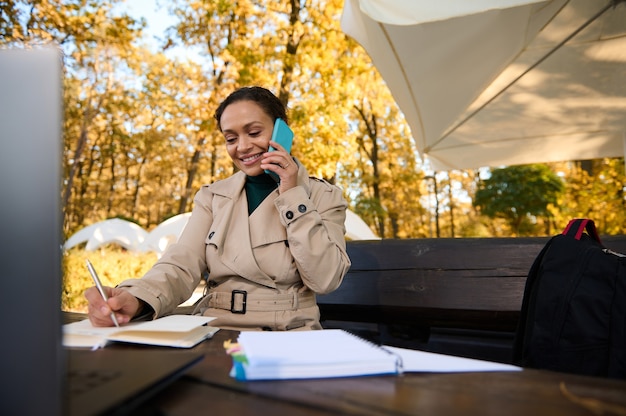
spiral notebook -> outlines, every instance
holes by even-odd
[[[402,372],[402,360],[398,355],[384,348],[342,330],[329,329],[321,331],[273,332],[243,332],[238,336],[238,345],[230,350],[234,365],[231,375],[239,380],[299,379],[312,378],[343,377],[380,374],[397,374]]]
[[[241,381],[248,380],[271,380],[348,377],[372,375],[399,374],[406,372],[479,372],[502,371],[521,371],[520,367],[506,364],[386,346],[379,346],[343,330],[335,329],[317,331],[281,332],[241,332],[236,344],[227,344],[226,348],[233,360],[231,376]]]

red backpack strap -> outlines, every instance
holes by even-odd
[[[578,218],[570,220],[568,224],[562,234],[575,238],[576,240],[580,240],[584,231],[586,231],[589,236],[599,243],[602,244],[596,229],[595,224],[592,219],[584,219]]]

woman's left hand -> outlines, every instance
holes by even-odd
[[[275,150],[271,152],[266,152],[261,163],[261,168],[272,171],[280,177],[279,187],[279,193],[282,193],[296,186],[297,184],[298,167],[296,163],[289,153],[288,154],[281,145],[271,140],[270,144]]]

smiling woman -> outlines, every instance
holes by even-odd
[[[211,325],[224,328],[242,330],[270,330],[321,329],[320,316],[315,294],[329,293],[338,288],[351,264],[346,251],[345,226],[347,203],[339,188],[320,179],[310,177],[304,166],[277,143],[271,140],[275,121],[279,118],[287,120],[286,109],[273,93],[263,87],[244,87],[230,94],[217,109],[215,115],[230,157],[239,170],[230,177],[202,187],[195,197],[193,211],[177,243],[169,247],[161,259],[140,279],[129,279],[112,288],[106,287],[107,303],[94,287],[84,292],[89,303],[89,316],[94,325],[111,326],[111,311],[121,324],[145,315],[154,318],[172,313],[176,307],[189,298],[208,273],[207,294],[197,306],[197,312],[216,318]],[[266,173],[266,169],[279,176],[278,182]],[[276,149],[269,153],[270,145]]]
[[[270,144],[276,126],[275,121],[280,119],[287,122],[287,116],[285,108],[268,90],[261,88],[242,88],[229,96],[218,108],[215,115],[219,128],[225,136],[227,150],[235,165],[249,176],[257,176],[261,174],[259,166],[267,173],[273,173],[272,177],[279,183],[279,191],[283,192],[295,186],[295,173],[298,167],[291,168],[291,157],[288,151],[275,141]],[[269,151],[270,147],[276,149],[277,153],[269,153],[267,159],[261,159],[264,153]]]

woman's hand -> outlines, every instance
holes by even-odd
[[[141,304],[137,298],[125,290],[104,286],[103,288],[109,300],[105,302],[102,296],[95,286],[85,290],[85,296],[88,302],[88,316],[91,322],[95,326],[113,326],[114,324],[110,315],[113,311],[120,325],[128,322],[138,313]]]
[[[280,179],[279,186],[279,193],[282,193],[296,186],[297,184],[298,167],[296,163],[289,153],[279,144],[273,141],[268,142],[275,150],[271,152],[267,152],[263,155],[263,159],[261,165],[262,168],[273,172],[278,175]]]

